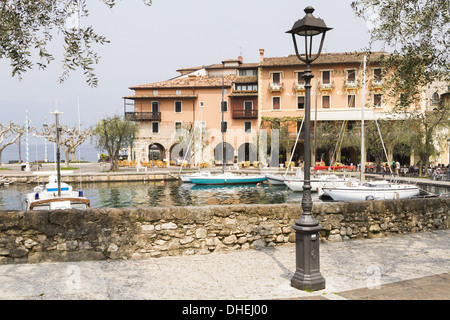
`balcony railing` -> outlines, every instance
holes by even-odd
[[[379,89],[383,88],[383,81],[381,80],[372,80],[370,85],[372,89]]]
[[[161,121],[161,112],[125,112],[125,118],[127,118],[133,121]]]
[[[258,116],[258,111],[257,109],[254,109],[250,110],[234,110],[232,111],[232,115],[233,119],[250,119],[257,118]]]
[[[319,87],[319,90],[322,91],[333,90],[334,88],[334,81],[330,83],[321,83]]]
[[[272,92],[280,92],[284,90],[284,86],[283,83],[270,83],[269,86],[269,90]]]
[[[358,80],[352,81],[346,80],[344,84],[344,89],[347,90],[352,90],[359,89],[360,87],[360,82]]]
[[[294,85],[294,89],[299,92],[301,92],[305,91],[305,83],[295,83]]]

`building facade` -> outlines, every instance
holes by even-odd
[[[293,153],[289,149],[293,146],[279,144],[281,134],[287,135],[287,139],[295,141],[300,122],[304,115],[305,89],[302,76],[306,66],[294,55],[283,57],[264,57],[264,50],[260,48],[260,61],[256,63],[244,63],[242,58],[226,60],[219,64],[178,70],[180,76],[166,81],[129,87],[135,94],[124,97],[124,114],[139,124],[139,131],[132,154],[136,160],[144,162],[154,159],[164,160],[168,163],[176,163],[183,159],[194,166],[203,163],[213,164],[240,162],[260,162],[265,165],[276,166],[289,160],[297,161],[303,153],[303,135]],[[311,111],[312,131],[317,123],[335,121],[361,121],[362,117],[367,121],[383,118],[385,113],[391,110],[393,105],[383,94],[382,70],[378,61],[386,52],[375,52],[364,58],[364,53],[324,53],[312,65]],[[353,159],[357,163],[357,150],[347,150],[347,159]],[[282,131],[280,122],[290,122]],[[314,158],[318,161],[321,157],[312,150]],[[338,161],[342,154],[337,153]],[[278,127],[273,125],[278,122]]]

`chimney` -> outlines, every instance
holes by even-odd
[[[189,76],[188,74],[189,84],[190,85],[195,85],[197,76],[194,74],[190,74]]]
[[[263,63],[264,61],[264,49],[259,49],[260,53],[260,63]]]
[[[244,58],[241,56],[239,56],[238,59],[240,62],[241,63],[243,63]]]

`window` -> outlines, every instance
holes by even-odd
[[[221,112],[227,112],[228,110],[228,101],[224,101],[226,100],[222,101],[221,106],[222,104]]]
[[[244,110],[249,111],[247,110],[252,110],[253,108],[253,102],[251,101],[245,101],[244,104]]]
[[[251,121],[245,121],[244,124],[244,129],[246,133],[250,133],[251,131],[252,124]]]
[[[373,76],[375,81],[381,81],[381,75],[382,77],[381,70],[382,69],[376,68],[378,69],[373,69],[374,74]]]
[[[152,122],[152,133],[159,133],[159,122]]]
[[[159,111],[159,102],[157,101],[152,101],[152,113],[158,113]]]
[[[280,97],[273,97],[272,100],[273,104],[272,102],[272,109],[275,110],[281,110],[280,99]]]
[[[356,106],[356,96],[354,95],[348,95],[347,98],[347,107],[350,108],[355,108]]]
[[[356,70],[347,70],[347,81],[353,83],[356,81]]]
[[[153,95],[158,95],[158,90],[153,90]]]
[[[182,102],[180,101],[175,101],[175,113],[181,113],[182,111]]]
[[[223,121],[222,123],[221,121],[221,132],[227,132],[227,121]]]
[[[257,69],[249,69],[245,70],[239,70],[239,76],[256,76],[257,74]]]
[[[303,96],[298,96],[297,101],[298,99],[297,108],[298,109],[304,109],[305,97]]]
[[[440,96],[439,96],[438,92],[434,92],[432,95],[431,100],[431,104],[434,105],[438,105],[440,100]]]
[[[330,108],[330,96],[322,96],[322,108]]]
[[[182,126],[182,122],[180,121],[176,121],[175,124],[175,132],[179,132],[180,131]]]
[[[181,90],[176,90],[176,95],[181,95]]]
[[[328,70],[324,71],[322,71],[322,84],[330,84],[330,71]]]
[[[235,91],[257,91],[257,84],[235,84]]]
[[[297,83],[301,85],[304,85],[305,83],[305,79],[303,78],[303,74],[306,72],[298,72],[297,75]]]
[[[272,76],[272,83],[277,85],[281,83],[281,74],[277,72],[278,73],[273,73]]]
[[[382,95],[380,94],[374,94],[373,99],[373,107],[376,108],[377,108],[381,107],[382,97]]]
[[[222,91],[221,89],[221,94],[226,95],[227,95],[227,89],[223,89]]]

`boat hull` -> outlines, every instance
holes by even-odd
[[[383,200],[406,199],[418,196],[420,192],[419,188],[415,186],[403,186],[399,185],[394,187],[388,188],[357,187],[347,187],[333,188],[323,187],[323,194],[329,196],[335,201],[353,201],[376,200]]]
[[[243,176],[227,176],[217,175],[219,176],[201,177],[191,177],[190,180],[192,183],[202,185],[208,185],[239,184],[254,184],[262,182],[266,180],[266,176],[257,176],[253,177]]]
[[[291,180],[287,180],[283,182],[285,183],[284,184],[288,186],[290,190],[294,191],[295,192],[302,192],[303,190],[304,180],[297,180],[299,181]],[[317,192],[321,186],[322,184],[322,182],[321,181],[317,181],[311,180],[310,183],[312,192]]]
[[[280,175],[268,174],[265,175],[265,176],[268,182],[273,185],[284,185],[285,183],[284,184],[285,177]]]

